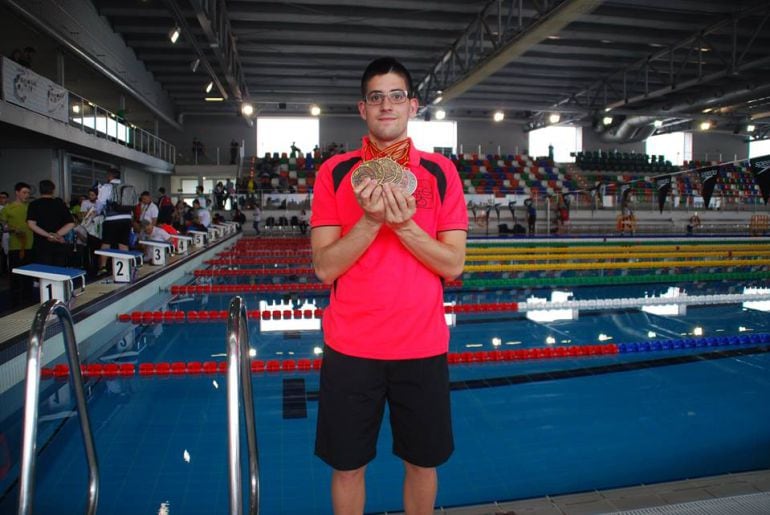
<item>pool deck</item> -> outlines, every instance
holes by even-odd
[[[441,515],[571,515],[643,513],[691,513],[721,515],[725,513],[739,513],[743,515],[768,513],[767,509],[757,508],[762,511],[736,510],[736,501],[752,494],[768,494],[748,497],[758,505],[760,500],[764,508],[770,505],[770,470],[754,471],[655,484],[579,493],[557,496],[550,496],[514,501],[472,506],[438,509],[433,513]],[[396,515],[393,511],[386,515]]]

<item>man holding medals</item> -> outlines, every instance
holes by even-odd
[[[335,514],[362,514],[365,507],[365,465],[375,457],[377,439],[386,401],[389,405],[394,454],[403,460],[405,471],[403,492],[405,512],[410,515],[433,513],[437,487],[436,467],[446,461],[453,451],[447,361],[449,333],[444,316],[442,283],[463,273],[468,222],[460,178],[452,162],[442,156],[417,150],[407,135],[407,121],[417,114],[418,105],[408,70],[393,58],[380,58],[369,64],[362,77],[359,113],[369,129],[360,149],[331,157],[321,166],[314,189],[311,223],[311,241],[315,274],[325,283],[333,285],[323,321],[325,347],[320,382],[319,408],[315,453],[333,468],[331,491]]]

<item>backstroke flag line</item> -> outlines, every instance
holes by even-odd
[[[662,214],[666,198],[671,190],[672,184],[672,175],[667,175],[665,176],[660,176],[655,178],[656,187],[658,192],[658,200],[660,212]]]
[[[704,207],[708,208],[717,180],[719,173],[719,166],[709,166],[698,171],[700,181],[702,186],[701,190],[701,194],[704,200]]]

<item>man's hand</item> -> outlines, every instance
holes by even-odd
[[[383,188],[377,184],[374,180],[367,178],[353,190],[358,203],[363,210],[366,218],[374,223],[381,224],[385,222],[385,202],[383,198]]]
[[[390,183],[385,183],[382,187],[382,196],[385,206],[385,223],[390,227],[395,230],[401,227],[412,219],[416,211],[416,200],[412,195],[407,196],[401,188]]]

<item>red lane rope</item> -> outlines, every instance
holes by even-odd
[[[280,264],[308,264],[312,263],[312,259],[308,257],[307,258],[299,257],[285,257],[278,260],[274,258],[239,257],[238,257],[234,257],[230,258],[221,258],[204,261],[204,264],[209,265],[274,265],[278,262]]]
[[[604,355],[614,355],[618,353],[617,344],[602,344],[600,345],[575,345],[514,350],[503,350],[467,352],[451,352],[447,354],[448,363],[453,365],[490,363],[574,357],[586,357]],[[113,363],[105,364],[94,363],[81,365],[82,374],[87,377],[115,377],[140,376],[177,375],[224,374],[227,370],[227,363],[223,361],[178,361],[174,362],[141,363],[138,367],[131,363],[117,364]],[[308,358],[290,359],[251,360],[250,367],[252,373],[271,372],[284,372],[320,370],[322,363],[322,358],[306,359]],[[44,378],[67,378],[69,374],[68,364],[59,364],[52,367],[43,367],[41,371]]]
[[[314,276],[315,272],[313,268],[243,268],[239,269],[210,269],[194,270],[194,277],[213,277],[236,276],[265,276],[288,275],[299,275]]]
[[[219,285],[174,285],[170,286],[170,293],[175,294],[242,294],[272,292],[278,292],[282,293],[312,291],[323,291],[328,290],[331,286],[321,283],[314,282],[312,283],[259,284],[241,284]],[[462,287],[462,281],[447,281],[444,286],[448,287],[457,288]]]
[[[181,311],[135,311],[128,313],[119,314],[117,318],[120,322],[143,323],[167,323],[191,321],[226,321],[229,313],[225,310],[192,310],[187,312]],[[250,310],[247,314],[250,319],[279,320],[321,318],[323,314],[323,308],[312,309],[286,309]],[[487,313],[514,312],[518,311],[518,303],[512,302],[508,303],[470,304],[445,306],[445,313]]]

